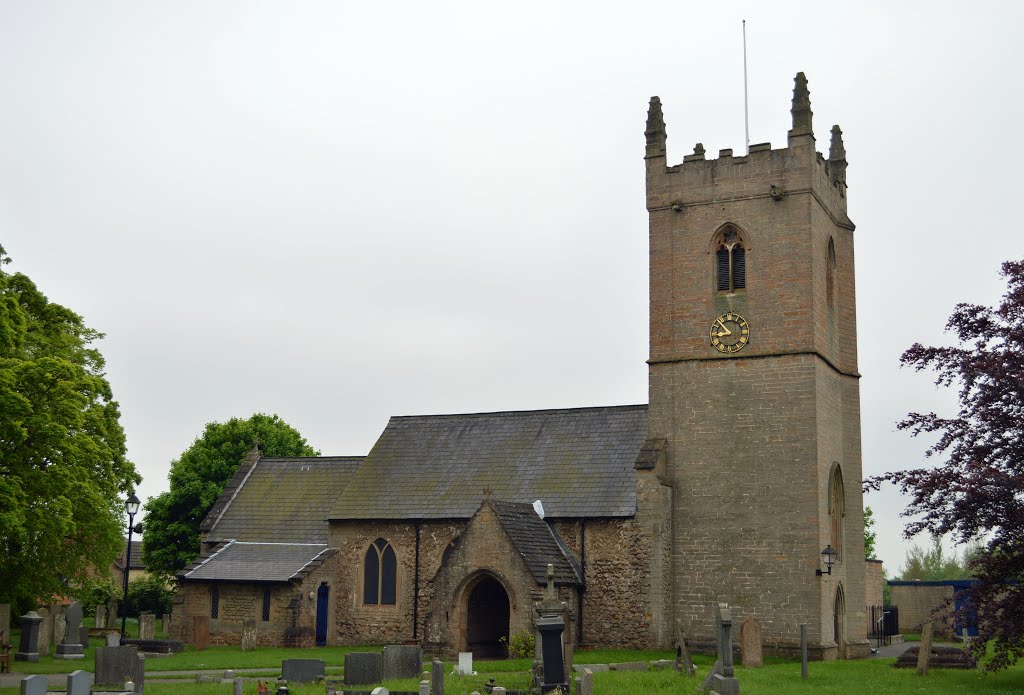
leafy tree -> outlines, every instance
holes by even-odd
[[[107,604],[110,599],[118,597],[120,589],[113,578],[100,576],[86,579],[76,583],[72,588],[71,595],[82,604],[83,610],[89,611],[98,605]]]
[[[139,577],[129,582],[128,591],[128,603],[131,615],[136,615],[146,611],[159,615],[170,612],[174,594],[174,590],[167,582],[165,578],[155,574]]]
[[[935,467],[888,473],[865,482],[868,489],[876,489],[884,481],[891,481],[912,498],[903,516],[912,517],[904,529],[908,538],[923,530],[936,535],[950,534],[962,544],[976,538],[985,538],[984,547],[970,562],[970,571],[978,580],[964,609],[977,611],[980,637],[971,644],[977,656],[984,657],[987,644],[992,643],[994,653],[985,665],[992,670],[1006,667],[1024,656],[1024,261],[1008,261],[1001,266],[1009,288],[996,308],[967,304],[957,304],[946,328],[957,336],[956,347],[927,347],[916,343],[900,357],[903,365],[936,371],[938,386],[958,388],[958,412],[950,418],[933,413],[911,413],[897,426],[916,434],[939,434],[938,441],[926,451],[929,456],[943,455],[946,461]]]
[[[104,374],[104,358],[91,344],[102,337],[71,310],[50,301],[27,276],[2,270],[11,261],[0,245],[0,558],[0,601],[20,604],[67,593],[68,584],[85,579],[88,567],[107,567],[123,545],[123,497],[141,479],[126,457],[125,435],[119,420],[119,410]]]
[[[956,552],[948,555],[942,545],[941,538],[933,535],[930,547],[924,547],[917,544],[912,545],[907,551],[904,565],[899,578],[905,581],[917,580],[924,581],[932,581],[962,579],[970,578],[971,574],[968,564],[971,557],[971,552],[969,548],[964,552],[962,559]]]
[[[169,476],[169,490],[149,499],[146,504],[146,529],[143,541],[143,557],[148,571],[173,575],[197,558],[200,550],[200,524],[247,455],[258,445],[263,455],[274,457],[315,456],[319,453],[311,448],[299,432],[275,415],[255,414],[246,419],[233,418],[224,423],[209,423],[199,438],[176,460],[172,462]]]
[[[877,533],[873,529],[875,522],[873,515],[873,510],[869,507],[865,507],[864,512],[864,558],[871,559],[875,557],[875,546]]]

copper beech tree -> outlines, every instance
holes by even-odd
[[[897,425],[913,434],[934,433],[939,440],[927,450],[927,455],[945,458],[937,467],[894,472],[866,480],[865,489],[877,489],[883,481],[895,483],[911,500],[903,515],[914,519],[906,524],[905,534],[908,538],[922,531],[938,535],[949,534],[961,544],[981,538],[982,548],[970,561],[970,572],[978,581],[961,611],[977,612],[979,638],[970,644],[977,657],[984,657],[989,643],[993,649],[985,668],[998,669],[1014,664],[1024,653],[1024,526],[1024,261],[1006,261],[1001,268],[1009,288],[996,308],[967,304],[957,305],[946,326],[958,339],[954,347],[927,347],[916,343],[901,356],[901,364],[938,373],[936,385],[958,388],[958,412],[951,417],[913,412]]]

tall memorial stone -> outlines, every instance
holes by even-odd
[[[144,612],[139,615],[139,640],[153,640],[155,637],[155,615],[151,612]]]
[[[81,624],[83,616],[81,604],[74,601],[66,610],[64,614],[65,629],[63,638],[56,648],[55,658],[71,660],[84,658],[84,645],[80,642],[81,632]]]
[[[568,680],[565,667],[565,657],[563,645],[566,608],[557,598],[554,581],[554,565],[548,564],[546,573],[547,583],[544,600],[536,610],[539,615],[535,621],[535,627],[541,638],[541,650],[543,666],[543,679],[539,686],[543,694],[559,688],[563,693],[568,691]]]
[[[39,658],[39,626],[43,622],[43,618],[35,611],[30,611],[20,618],[21,628],[21,638],[19,651],[15,653],[14,659],[17,661],[38,662]]]
[[[711,681],[711,692],[717,695],[740,695],[739,681],[734,676],[734,671],[732,641],[732,621],[731,612],[728,604],[720,603],[716,611],[715,618],[717,637],[717,643],[718,661],[721,666],[721,672],[713,674]]]
[[[38,641],[37,651],[42,655],[48,655],[52,640],[53,630],[53,620],[51,607],[43,606],[37,609],[37,613],[41,616],[42,620],[39,625]]]
[[[115,629],[119,627],[118,618],[118,603],[116,598],[111,598],[107,605],[107,609],[106,624],[109,629]]]
[[[94,627],[98,629],[105,629],[107,626],[107,610],[105,604],[98,604],[95,609]]]
[[[210,645],[210,616],[202,615],[193,616],[193,633],[196,650],[206,650]]]
[[[53,644],[58,645],[64,640],[66,627],[66,607],[62,605],[54,607],[53,614]]]
[[[740,643],[741,661],[744,666],[751,667],[759,667],[763,665],[762,627],[760,622],[752,616],[746,619],[740,626]]]

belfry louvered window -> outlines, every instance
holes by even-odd
[[[384,538],[379,538],[367,548],[364,558],[363,589],[363,605],[395,605],[397,594],[397,558],[395,552],[388,542]]]
[[[730,228],[721,233],[715,249],[715,257],[716,290],[720,292],[732,292],[736,290],[746,288],[746,249],[738,233]]]

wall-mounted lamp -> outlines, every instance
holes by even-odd
[[[825,549],[821,551],[821,556],[826,567],[826,571],[822,571],[820,568],[816,570],[816,576],[831,575],[831,571],[832,567],[835,563],[835,559],[837,555],[836,549],[835,551],[829,543]]]

